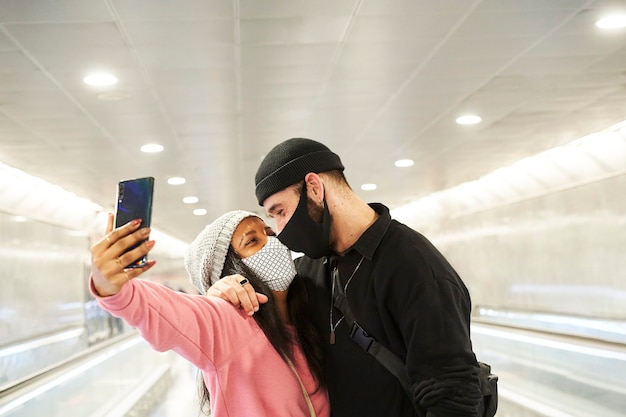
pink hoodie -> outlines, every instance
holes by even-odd
[[[166,287],[146,280],[134,279],[125,284],[117,295],[99,298],[91,282],[91,290],[101,307],[138,329],[143,337],[158,351],[173,350],[202,370],[205,383],[210,393],[212,417],[244,417],[257,416],[280,417],[311,416],[300,385],[293,371],[284,361],[270,343],[253,318],[249,317],[241,310],[218,298],[186,294],[173,291]],[[306,388],[318,417],[330,417],[330,407],[326,391],[318,390],[299,346],[295,351],[295,367]]]

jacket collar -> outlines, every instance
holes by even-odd
[[[370,203],[369,206],[379,214],[379,218],[365,231],[357,241],[346,253],[355,250],[367,259],[371,261],[375,252],[378,247],[392,220],[388,208],[382,204],[378,203]]]

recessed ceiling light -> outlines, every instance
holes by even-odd
[[[188,196],[183,198],[183,202],[186,204],[194,204],[198,202],[199,201],[198,197],[194,196]]]
[[[461,116],[456,119],[456,123],[462,125],[468,125],[480,123],[482,119],[478,116],[474,115],[463,115],[465,116]]]
[[[87,76],[83,79],[84,83],[94,86],[108,86],[116,84],[119,80],[114,75],[106,73],[94,73]]]
[[[142,152],[149,153],[156,153],[160,152],[164,150],[164,146],[157,144],[148,144],[144,145],[140,148]]]
[[[371,191],[376,189],[377,188],[376,184],[371,183],[361,184],[361,190],[367,191]]]
[[[206,209],[194,209],[193,212],[194,215],[199,216],[206,215],[207,211]]]
[[[97,98],[102,101],[106,101],[113,102],[125,100],[129,98],[130,94],[113,91],[107,91],[109,92],[104,92],[97,94]]]
[[[167,180],[168,184],[173,185],[180,185],[185,184],[186,180],[185,178],[179,177],[172,177]]]
[[[395,166],[398,167],[409,167],[414,165],[414,161],[410,159],[402,159],[395,161]]]
[[[613,14],[615,15],[610,15],[602,18],[598,20],[595,24],[598,28],[605,29],[614,29],[626,27],[626,14]]]

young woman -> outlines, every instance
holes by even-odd
[[[132,261],[148,253],[154,246],[155,241],[148,241],[127,252],[131,248],[149,236],[149,228],[141,228],[140,221],[133,221],[113,231],[113,219],[110,214],[105,237],[92,247],[92,265],[91,290],[103,308],[138,329],[144,338],[158,351],[173,350],[197,366],[203,373],[202,408],[208,415],[208,400],[212,417],[257,415],[278,417],[305,416],[329,417],[330,409],[323,373],[323,359],[317,335],[302,305],[306,295],[302,281],[296,274],[290,251],[275,238],[270,228],[255,214],[243,211],[233,211],[225,214],[206,227],[190,246],[184,262],[191,280],[202,295],[190,295],[173,291],[164,286],[145,280],[133,280],[156,264],[152,259],[142,268],[124,268]],[[241,283],[241,291],[258,291],[268,296],[269,302],[260,306],[259,311],[252,316],[217,297],[204,296],[208,288],[216,281],[227,274]]]

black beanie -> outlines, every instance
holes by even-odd
[[[261,163],[255,175],[255,191],[258,202],[262,206],[265,199],[275,193],[302,180],[310,172],[318,173],[333,170],[345,170],[340,158],[326,146],[314,140],[303,138],[294,138],[283,141],[270,150]]]

